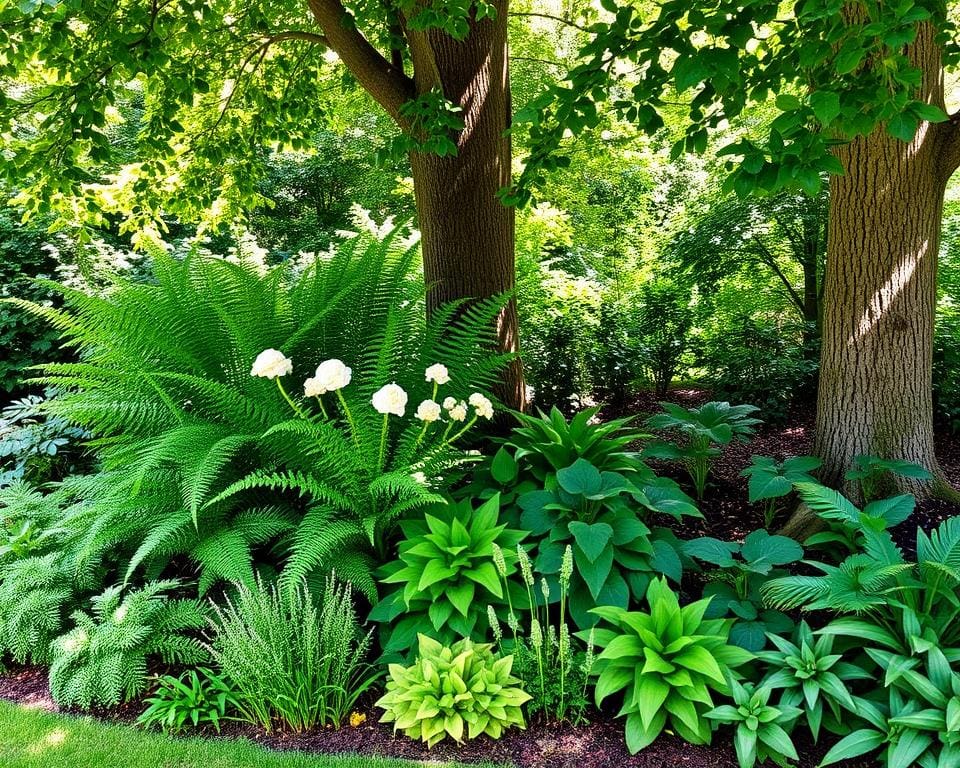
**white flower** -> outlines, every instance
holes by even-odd
[[[443,404],[443,408],[449,411],[455,407],[456,407],[457,403],[456,398],[449,396],[444,399]]]
[[[460,422],[465,421],[467,414],[467,409],[465,404],[461,402],[455,405],[454,407],[449,409],[449,416],[452,421]]]
[[[321,386],[320,379],[311,376],[304,381],[304,392],[307,397],[318,397],[327,391]]]
[[[315,371],[315,377],[306,381],[313,382],[313,388],[317,395],[339,390],[347,386],[351,382],[352,369],[348,367],[339,359],[330,359],[321,363]],[[313,392],[307,392],[308,395],[313,396]]]
[[[419,405],[415,414],[416,419],[429,423],[437,421],[440,417],[441,413],[441,405],[431,399],[427,399],[422,401]]]
[[[385,415],[390,414],[403,417],[409,396],[400,386],[395,383],[391,383],[382,387],[372,396],[371,403],[378,412]]]
[[[469,399],[469,403],[475,408],[477,416],[489,419],[493,418],[493,409],[492,402],[486,397],[479,393],[473,393]]]
[[[267,349],[260,353],[255,360],[251,369],[251,376],[273,379],[290,374],[292,371],[292,361],[283,355],[280,351],[273,349]]]
[[[427,477],[422,471],[418,471],[411,474],[411,478],[421,485],[427,485]]]
[[[437,363],[427,368],[425,372],[425,377],[427,382],[433,382],[439,385],[447,384],[450,380],[449,373],[447,367],[439,363]]]

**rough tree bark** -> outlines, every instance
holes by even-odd
[[[815,452],[824,459],[823,482],[843,488],[843,475],[858,454],[913,461],[933,472],[933,482],[897,481],[901,489],[921,495],[949,493],[949,485],[937,462],[934,449],[931,367],[939,241],[945,184],[957,166],[957,127],[953,121],[940,124],[922,123],[913,141],[905,144],[882,129],[837,148],[837,154],[847,172],[831,181],[822,347]],[[944,107],[944,90],[940,51],[931,25],[923,25],[909,53],[924,72],[921,97],[929,103]]]
[[[329,44],[358,81],[403,129],[409,129],[400,110],[403,104],[436,88],[461,108],[466,128],[455,137],[458,155],[445,157],[415,152],[410,157],[428,293],[428,311],[450,300],[484,298],[510,292],[515,288],[514,209],[500,204],[495,192],[509,184],[511,173],[511,144],[505,133],[511,118],[507,39],[508,0],[493,1],[496,17],[471,22],[469,35],[461,42],[438,30],[411,30],[401,19],[400,30],[406,37],[414,75],[406,75],[400,55],[389,60],[376,50],[350,21],[340,0],[308,0],[313,15]],[[509,407],[521,409],[525,406],[525,387],[519,358],[505,373],[498,395]],[[497,320],[497,336],[501,351],[517,352],[520,345],[515,301],[511,300]]]

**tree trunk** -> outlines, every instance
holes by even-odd
[[[505,133],[511,121],[507,42],[507,0],[498,0],[496,18],[471,23],[470,34],[460,42],[441,32],[415,33],[408,30],[417,90],[421,94],[439,86],[447,99],[461,106],[465,129],[456,136],[458,152],[454,157],[415,152],[410,156],[430,309],[459,298],[485,298],[515,290],[515,210],[500,203],[495,193],[511,183],[511,140]],[[522,409],[526,398],[521,364],[518,358],[505,374],[499,396],[510,407]],[[518,352],[518,321],[515,299],[511,299],[498,319],[499,348],[504,351]]]
[[[822,481],[843,489],[844,474],[858,454],[910,461],[922,465],[934,475],[932,483],[897,478],[900,489],[922,495],[942,494],[950,488],[940,469],[934,451],[932,384],[932,351],[940,229],[945,185],[953,169],[945,156],[945,141],[954,129],[948,124],[921,123],[914,140],[906,144],[881,129],[842,146],[836,151],[847,172],[831,180],[824,319],[816,433],[816,453],[824,459]],[[910,53],[926,73],[921,98],[943,108],[943,86],[940,54],[931,25],[923,25]]]

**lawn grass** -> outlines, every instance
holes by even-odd
[[[410,768],[422,764],[364,756],[317,756],[300,753],[271,752],[244,741],[168,737],[155,733],[147,733],[129,726],[109,724],[84,717],[61,716],[0,701],[0,765],[4,768]]]

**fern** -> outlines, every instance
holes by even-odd
[[[410,418],[389,421],[386,467],[379,467],[380,417],[370,406],[372,391],[393,380],[409,392],[411,407],[434,394],[423,369],[441,361],[454,377],[441,394],[462,400],[475,390],[488,391],[507,358],[488,353],[495,343],[494,321],[503,301],[494,299],[440,308],[430,322],[424,322],[424,286],[413,274],[418,251],[396,229],[380,240],[365,236],[348,239],[333,253],[304,264],[283,264],[261,275],[252,267],[197,253],[180,260],[163,253],[154,254],[154,283],[117,282],[103,296],[62,288],[64,310],[28,306],[38,319],[52,322],[79,356],[76,363],[47,365],[38,380],[57,387],[62,393],[48,404],[49,411],[89,431],[102,471],[72,485],[60,525],[67,529],[62,549],[64,566],[77,583],[97,590],[108,573],[119,573],[127,583],[183,571],[183,556],[192,562],[201,592],[227,580],[249,584],[260,567],[291,570],[287,583],[329,570],[336,560],[347,564],[359,591],[373,597],[369,568],[388,557],[394,521],[436,499],[430,487],[409,477],[418,471],[434,482],[465,456],[442,443],[439,427],[422,437],[419,422]],[[307,403],[310,419],[297,419],[272,382],[249,375],[253,358],[265,348],[280,349],[295,362],[292,381],[303,381],[323,359],[338,358],[354,369],[354,383],[342,392],[353,416],[352,429],[338,399],[328,398],[329,422]],[[272,510],[257,524],[253,510]]]
[[[87,709],[94,705],[113,706],[138,696],[145,690],[148,662],[153,657],[167,664],[197,664],[206,660],[207,654],[198,640],[182,633],[197,630],[206,625],[206,616],[196,601],[169,598],[165,593],[178,588],[181,584],[174,580],[151,582],[124,595],[122,586],[112,586],[91,600],[92,612],[75,611],[72,615],[75,627],[54,641],[51,647],[50,687],[53,698],[60,705]]]
[[[73,584],[54,552],[41,556],[24,558],[0,568],[0,650],[10,654],[15,662],[40,664],[49,662],[50,641],[62,631],[65,615],[74,599]]]

